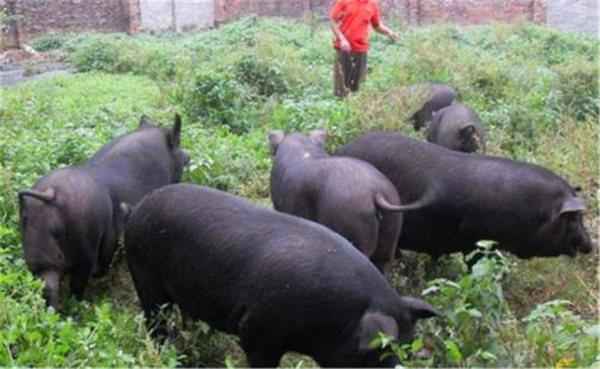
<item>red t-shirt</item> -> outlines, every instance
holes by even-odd
[[[331,20],[341,25],[340,29],[350,44],[353,52],[367,52],[369,47],[369,33],[371,25],[377,27],[380,23],[380,11],[376,0],[337,0],[331,10],[330,15]],[[340,49],[340,41],[336,38],[334,47]]]

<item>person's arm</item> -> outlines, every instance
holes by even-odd
[[[387,36],[391,39],[395,41],[399,40],[398,39],[398,35],[390,29],[383,23],[381,19],[379,7],[375,6],[375,11],[371,19],[371,23],[375,31],[379,33],[383,34]]]
[[[332,30],[335,35],[340,41],[340,47],[342,51],[346,52],[350,52],[351,50],[351,46],[349,42],[342,32],[341,31],[339,27],[339,23],[335,21],[332,20],[331,24]]]
[[[340,24],[344,16],[344,10],[345,10],[343,2],[338,0],[335,3],[330,13],[331,27],[333,32],[335,36],[340,42],[340,47],[342,51],[349,52],[351,51],[351,46],[347,39],[340,29]]]
[[[376,31],[387,36],[391,39],[395,41],[399,40],[398,39],[398,35],[386,26],[381,22],[375,26],[374,27],[375,31]]]

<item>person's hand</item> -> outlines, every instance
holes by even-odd
[[[347,39],[344,38],[340,40],[340,47],[342,51],[347,52],[351,52],[351,46]]]
[[[399,35],[394,32],[390,32],[389,37],[389,38],[395,42],[397,42],[399,39]]]

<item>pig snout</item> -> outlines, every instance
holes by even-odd
[[[580,252],[581,253],[588,254],[592,252],[593,250],[597,249],[597,245],[595,242],[591,241],[590,237],[586,235],[583,238],[575,247],[576,251]]]
[[[62,311],[62,305],[60,299],[60,276],[58,272],[54,271],[45,271],[40,274],[40,278],[44,281],[43,296],[47,303],[47,305],[53,307],[57,311]]]

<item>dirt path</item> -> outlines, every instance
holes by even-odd
[[[0,88],[14,86],[28,81],[51,78],[60,75],[70,74],[75,72],[74,68],[65,63],[63,54],[55,52],[42,53],[31,50],[29,51],[18,49],[11,49],[0,53]]]
[[[52,78],[58,76],[74,73],[74,69],[68,65],[63,63],[58,63],[50,62],[48,63],[42,63],[27,67],[21,64],[10,64],[0,65],[0,87],[8,87],[15,86],[28,81]]]

